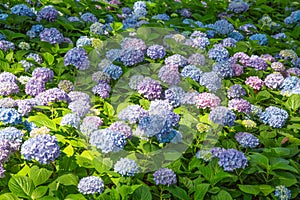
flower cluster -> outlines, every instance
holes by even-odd
[[[244,168],[248,165],[248,161],[244,154],[244,153],[234,149],[227,149],[219,154],[218,156],[219,160],[218,164],[226,171],[234,171],[235,169]]]
[[[104,183],[102,179],[98,177],[92,176],[87,176],[89,177],[85,177],[80,180],[77,187],[78,187],[78,191],[83,194],[93,194],[97,193],[101,194],[104,190]]]
[[[176,175],[173,170],[172,170],[168,168],[161,168],[153,173],[153,177],[156,184],[157,185],[167,185],[169,186],[177,183],[177,180]]]
[[[249,133],[245,132],[239,132],[235,134],[235,138],[239,143],[242,147],[247,148],[247,147],[254,148],[258,146],[259,144],[259,139],[253,135]]]
[[[271,126],[272,127],[276,128],[280,128],[284,126],[287,119],[289,115],[288,115],[287,111],[284,110],[280,108],[274,106],[270,106],[266,108],[264,112],[262,112],[259,116],[261,121],[265,124],[267,124]]]
[[[114,164],[114,171],[121,174],[123,176],[135,176],[133,175],[139,172],[138,166],[136,162],[136,161],[126,158],[122,158]]]
[[[80,70],[84,70],[88,69],[90,65],[90,60],[89,62],[88,56],[84,49],[80,47],[76,47],[68,51],[64,57],[64,64],[65,66],[72,65],[76,67],[76,68]]]

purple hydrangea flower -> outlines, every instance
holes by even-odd
[[[268,66],[267,62],[262,58],[261,58],[256,55],[252,55],[249,60],[246,64],[246,66],[251,67],[252,67],[256,70],[266,70]]]
[[[221,78],[214,72],[205,72],[205,74],[204,72],[200,78],[199,83],[199,84],[205,86],[208,90],[212,92],[216,92],[221,86],[222,82]]]
[[[242,0],[237,0],[230,2],[228,6],[228,10],[233,12],[237,14],[247,11],[249,8],[249,7],[248,3],[247,3]]]
[[[39,37],[40,36],[41,41],[48,42],[53,45],[54,44],[59,44],[63,42],[64,41],[64,37],[62,33],[58,30],[55,28],[46,28],[40,33]]]
[[[132,66],[137,64],[143,61],[144,61],[144,52],[140,50],[130,49],[123,49],[121,53],[120,58],[121,62],[126,66]]]
[[[173,87],[168,88],[170,89],[165,90],[164,94],[164,98],[168,100],[170,104],[174,107],[176,107],[180,106],[181,102],[181,99],[185,93],[183,89],[180,87],[173,86]]]
[[[87,101],[85,102],[90,102],[90,96],[86,93],[78,91],[71,91],[68,95],[70,99],[72,102],[78,100]]]
[[[183,56],[179,54],[175,54],[171,56],[170,56],[165,59],[165,64],[171,66],[183,67],[187,65],[188,64],[188,60]]]
[[[13,82],[0,82],[0,95],[4,96],[8,96],[13,94],[17,94],[19,92],[19,88],[17,84]]]
[[[141,75],[134,75],[130,77],[130,79],[129,84],[128,84],[131,89],[136,90],[137,90],[137,87],[139,84],[145,77]]]
[[[283,83],[284,79],[283,75],[279,73],[275,73],[277,72],[270,74],[265,78],[264,83],[268,88],[272,89],[276,89]]]
[[[17,100],[16,103],[18,107],[18,112],[23,116],[27,115],[30,111],[31,112],[33,107],[39,104],[38,103],[35,99],[24,99],[22,100]]]
[[[54,76],[54,72],[51,69],[47,68],[38,67],[37,69],[36,67],[32,73],[32,77],[37,80],[40,80],[44,82],[50,81]]]
[[[80,126],[80,131],[88,137],[90,137],[90,136],[92,132],[97,130],[103,123],[102,119],[100,117],[96,116],[86,116],[83,120]]]
[[[72,16],[67,18],[69,20],[67,21],[74,22],[80,22],[80,19],[76,16]]]
[[[67,93],[64,91],[58,88],[52,88],[40,93],[35,97],[41,104],[42,105],[48,105],[48,103],[52,102],[63,101],[70,102],[70,99]]]
[[[80,100],[75,100],[77,101],[73,101],[70,103],[69,104],[68,108],[72,110],[73,113],[79,115],[77,116],[82,117],[84,116],[88,113],[90,109],[90,105],[89,102]]]
[[[195,97],[195,103],[198,108],[203,108],[201,109],[209,108],[213,108],[220,105],[221,101],[221,99],[217,96],[216,95],[211,93],[204,92],[199,94]]]
[[[137,89],[138,93],[144,95],[144,97],[150,100],[157,99],[161,97],[162,91],[162,87],[159,82],[155,80],[150,78],[151,77],[146,77],[137,85]]]
[[[219,61],[228,60],[229,58],[229,53],[227,49],[220,44],[215,44],[208,52],[208,54],[209,58],[213,59],[217,61]]]
[[[123,176],[135,176],[133,175],[139,172],[138,166],[136,162],[136,161],[126,158],[122,158],[114,164],[114,171],[121,174]]]
[[[253,24],[245,24],[241,26],[240,25],[239,30],[245,31],[244,32],[247,34],[251,34],[255,31],[257,31],[256,25],[255,27]]]
[[[165,58],[166,52],[163,46],[159,45],[153,45],[151,46],[147,49],[147,56],[148,56],[152,59],[162,59],[164,56]]]
[[[82,14],[80,18],[85,22],[90,22],[94,23],[98,21],[98,19],[96,18],[94,14],[88,12],[83,14]]]
[[[236,98],[240,98],[246,95],[246,92],[244,88],[239,84],[234,84],[236,85],[232,85],[227,91],[227,96],[229,99]]]
[[[47,6],[46,6],[38,12],[37,17],[37,21],[46,20],[50,22],[52,22],[56,21],[57,18],[59,14],[57,10],[51,5]]]
[[[56,137],[48,134],[40,134],[42,135],[37,135],[33,138],[31,138],[27,140],[22,144],[21,149],[21,153],[24,157],[25,160],[35,160],[39,162],[41,164],[48,164],[58,158],[60,154],[60,149]]]
[[[212,72],[213,71],[220,75],[222,78],[231,77],[234,75],[234,71],[232,65],[231,66],[230,62],[226,61],[220,61],[216,63],[215,63],[212,68]]]
[[[9,50],[14,50],[15,48],[15,47],[14,43],[13,43],[9,41],[4,40],[0,40],[0,49],[4,51],[5,52],[7,52]]]
[[[5,170],[2,163],[0,163],[0,178],[4,178],[5,176]]]
[[[93,194],[97,193],[101,194],[104,190],[104,183],[102,179],[98,177],[92,176],[87,176],[89,177],[85,177],[80,180],[77,187],[79,192],[86,195],[87,194]]]
[[[158,185],[167,185],[169,186],[177,183],[176,175],[173,170],[166,168],[161,168],[153,173],[154,180],[157,186]]]
[[[89,143],[98,149],[100,149],[103,153],[116,152],[120,151],[123,149],[127,142],[126,141],[126,136],[122,133],[118,131],[113,130],[106,128],[107,129],[103,129],[97,130],[91,133]]]
[[[13,74],[9,72],[4,72],[0,73],[0,82],[12,82],[17,83],[17,77]]]
[[[227,126],[233,126],[236,118],[236,116],[233,111],[227,108],[227,107],[222,106],[218,106],[213,109],[212,110],[209,115],[209,119],[213,122],[220,125]]]
[[[111,90],[111,88],[109,84],[105,82],[101,82],[99,83],[95,86],[93,87],[92,91],[95,95],[98,94],[101,98],[105,99],[108,98]]]
[[[64,64],[65,66],[72,65],[76,67],[76,68],[80,70],[84,70],[88,69],[90,65],[90,60],[89,62],[88,56],[86,52],[83,48],[79,47],[75,47],[67,52],[64,57]]]
[[[0,141],[0,163],[2,164],[7,161],[12,152],[11,144],[8,140],[1,138]]]
[[[109,75],[102,71],[96,71],[98,72],[94,72],[92,75],[92,80],[96,82],[97,83],[103,82],[108,83],[110,82],[111,77]]]
[[[196,98],[199,93],[197,92],[189,92],[185,93],[181,100],[181,104],[186,105],[195,105],[196,103]]]
[[[191,43],[192,41],[191,45],[192,47],[199,48],[204,50],[209,44],[210,46],[210,42],[208,38],[206,37],[195,37],[191,39]]]
[[[235,169],[244,168],[248,165],[248,161],[244,153],[234,149],[228,149],[220,154],[219,159],[219,163],[218,161],[219,166],[223,167],[224,171],[234,171]]]
[[[22,123],[22,117],[18,112],[16,109],[12,108],[0,108],[0,121],[4,124],[9,124],[16,125]]]
[[[237,64],[232,64],[232,67],[234,72],[234,76],[239,76],[243,74],[244,73],[243,69],[245,68],[241,65]]]
[[[239,111],[237,112],[242,112],[247,114],[250,113],[251,109],[251,104],[246,100],[238,98],[233,99],[229,100],[228,104],[228,108],[234,110]]]
[[[132,131],[130,126],[125,123],[121,121],[118,121],[113,123],[108,127],[111,131],[112,130],[120,132],[125,135],[126,138],[130,138],[132,135]]]
[[[259,77],[255,76],[251,76],[247,78],[245,82],[245,84],[256,90],[260,90],[262,87],[264,83]]]
[[[28,59],[32,59],[36,62],[40,64],[43,62],[43,58],[38,54],[34,53],[30,53],[25,57]]]
[[[118,115],[118,118],[122,120],[127,121],[132,124],[137,122],[142,118],[146,116],[148,116],[148,112],[138,105],[131,105],[126,108],[120,111]]]
[[[274,106],[270,106],[266,108],[264,112],[262,112],[259,116],[261,121],[265,124],[267,124],[271,126],[271,127],[278,128],[282,128],[285,124],[285,123],[289,116],[287,112],[287,111],[284,110]]]
[[[218,158],[220,157],[221,153],[224,153],[222,152],[226,151],[226,149],[219,147],[214,147],[210,149],[210,153],[211,152],[213,157]]]
[[[285,71],[285,67],[284,67],[283,63],[279,62],[274,62],[271,64],[271,68],[275,70],[277,72],[284,72]]]
[[[238,42],[234,39],[229,37],[222,40],[222,45],[225,47],[235,47],[236,46],[236,42]]]
[[[32,78],[26,83],[25,88],[26,95],[27,94],[31,96],[35,96],[45,91],[45,82],[41,80],[37,80],[37,79]]]
[[[258,146],[259,144],[259,139],[253,135],[249,133],[245,132],[239,132],[235,134],[235,138],[242,147],[247,148],[247,147],[254,148]]]
[[[238,52],[236,53],[230,58],[230,62],[233,64],[237,64],[239,63],[243,65],[247,65],[250,61],[250,58],[246,53],[242,52]]]
[[[123,39],[121,43],[121,48],[124,49],[129,49],[138,50],[144,52],[146,52],[147,47],[144,41],[140,39],[136,38],[129,38],[127,37]]]
[[[160,68],[158,75],[158,76],[163,82],[168,84],[171,85],[177,85],[180,81],[180,74],[176,65],[173,66],[169,65],[164,65],[164,66]]]
[[[193,54],[188,58],[188,63],[191,65],[197,65],[201,66],[205,65],[206,61],[205,56],[201,54],[197,53]]]

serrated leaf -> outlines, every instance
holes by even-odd
[[[52,130],[57,130],[56,125],[54,122],[45,115],[41,113],[38,114],[33,116],[30,116],[28,119],[29,122],[33,122],[38,126],[45,126]]]
[[[50,65],[52,65],[54,61],[54,56],[51,54],[47,52],[43,54],[43,56],[46,62]]]
[[[250,158],[250,162],[261,166],[265,168],[268,168],[269,164],[269,161],[267,157],[263,155],[258,153],[255,153],[249,156],[251,159]]]

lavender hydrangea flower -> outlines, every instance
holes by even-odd
[[[59,44],[63,42],[64,41],[64,37],[62,33],[58,30],[55,28],[46,28],[39,34],[41,41],[48,42],[53,45],[54,44]]]
[[[79,17],[85,22],[90,22],[94,23],[98,21],[98,20],[95,16],[94,14],[88,12],[83,14]]]
[[[295,67],[294,67],[287,69],[286,72],[288,76],[293,75],[291,74],[295,75],[300,76],[300,69]]]
[[[234,84],[236,85],[233,85],[230,87],[229,88],[227,91],[227,96],[229,99],[236,98],[240,98],[246,95],[246,92],[244,88],[239,84]]]
[[[176,65],[170,66],[172,65],[164,65],[164,66],[160,68],[158,75],[158,76],[163,82],[168,84],[171,85],[177,85],[180,81],[180,74]]]
[[[69,20],[67,21],[74,22],[80,22],[80,19],[76,16],[72,16],[67,18]]]
[[[239,64],[239,63],[243,65],[247,65],[250,61],[250,58],[246,53],[242,52],[238,52],[236,53],[230,58],[230,62],[233,64]]]
[[[277,72],[284,72],[285,70],[285,69],[284,65],[280,62],[274,62],[271,64],[271,68],[275,70]]]
[[[36,96],[41,93],[45,91],[45,83],[44,81],[32,78],[26,83],[25,88],[26,95],[27,94],[32,96]]]
[[[236,42],[238,42],[234,39],[229,37],[222,40],[222,45],[225,47],[235,47],[236,46]]]
[[[173,170],[166,168],[161,168],[153,173],[154,180],[157,186],[158,185],[167,185],[169,186],[177,183],[176,175]]]
[[[247,148],[247,147],[254,148],[258,146],[259,144],[259,139],[253,135],[249,133],[245,132],[239,132],[235,134],[235,138],[242,147]]]
[[[248,3],[247,3],[242,0],[237,0],[230,2],[228,6],[228,10],[233,12],[237,14],[247,11],[249,8],[249,7]]]
[[[58,158],[60,154],[60,149],[56,137],[48,134],[41,134],[27,140],[22,144],[21,149],[21,154],[23,155],[25,160],[35,160],[37,161],[41,164],[48,164]]]
[[[138,105],[131,105],[127,107],[119,112],[118,117],[118,118],[122,120],[127,121],[132,124],[136,123],[137,122],[142,118],[146,116],[148,116],[148,112]]]
[[[0,40],[0,49],[4,51],[5,52],[9,51],[10,50],[14,50],[15,48],[15,47],[14,43],[13,43],[9,41],[4,40]]]
[[[174,86],[172,87],[168,88],[170,89],[165,90],[164,94],[164,98],[168,100],[170,104],[174,107],[178,107],[181,103],[181,99],[183,96],[185,92],[184,91],[181,87],[178,87]]]
[[[264,83],[268,88],[272,89],[276,89],[283,83],[284,79],[285,78],[281,75],[283,74],[277,73],[276,72],[271,74],[270,74],[265,78]]]
[[[166,54],[166,52],[163,46],[159,45],[153,45],[149,47],[148,46],[147,52],[147,56],[148,56],[152,59],[162,59]]]
[[[79,126],[80,122],[80,118],[77,114],[70,113],[66,114],[66,115],[62,117],[60,124],[62,126],[68,125],[73,127],[77,129]]]
[[[137,64],[143,61],[144,59],[144,52],[140,50],[130,49],[123,49],[121,52],[120,59],[122,63],[126,66],[132,66]]]
[[[222,106],[218,106],[213,109],[212,110],[209,115],[209,119],[213,122],[220,125],[226,126],[230,126],[230,127],[234,125],[234,122],[236,118],[236,116],[233,111],[227,108],[227,107]]]
[[[127,142],[126,141],[126,136],[122,133],[118,131],[113,130],[106,128],[107,129],[103,129],[97,130],[91,133],[89,143],[98,149],[100,149],[103,153],[116,152],[117,152],[123,149]]]
[[[2,163],[0,163],[0,178],[4,178],[5,176],[5,170]]]
[[[109,83],[111,78],[109,75],[102,71],[97,71],[96,73],[95,71],[92,75],[92,80],[96,82],[97,83],[106,82],[104,83]]]
[[[47,68],[38,67],[37,69],[36,67],[32,73],[32,77],[35,79],[40,80],[44,82],[50,81],[54,76],[54,72],[51,69]]]
[[[225,150],[226,152],[226,149],[219,147],[214,147],[210,149],[211,154],[212,152],[212,157],[217,158],[219,158],[222,152],[223,153]]]
[[[11,9],[11,13],[14,14],[21,16],[26,16],[31,17],[35,16],[35,15],[32,9],[27,6],[28,5],[22,4],[18,4],[14,6]]]
[[[88,137],[90,137],[90,136],[92,132],[97,130],[103,123],[102,119],[100,117],[94,116],[86,116],[83,120],[80,126],[80,131]]]
[[[181,75],[186,78],[188,77],[192,79],[197,82],[199,82],[201,76],[203,72],[197,67],[194,65],[188,65],[184,67],[181,72]]]
[[[92,176],[87,176],[89,177],[85,177],[80,180],[77,187],[79,192],[86,195],[87,194],[93,194],[97,193],[101,194],[104,190],[104,183],[102,179],[98,177]]]
[[[256,70],[266,70],[268,66],[267,62],[262,58],[261,58],[256,55],[252,55],[249,60],[246,64],[246,66],[251,67],[252,67]]]
[[[125,123],[121,121],[118,121],[113,123],[108,127],[111,131],[112,130],[120,132],[125,135],[126,138],[130,138],[132,135],[132,131],[130,126]]]
[[[0,73],[0,82],[12,82],[17,83],[17,77],[13,74],[9,72],[4,72]]]
[[[122,158],[114,164],[114,171],[121,174],[123,176],[134,176],[134,174],[139,173],[138,165],[137,165],[136,161],[126,158]]]
[[[199,48],[204,50],[209,44],[210,46],[210,42],[208,38],[206,37],[195,37],[191,39],[191,43],[192,41],[191,45],[192,47]]]
[[[14,100],[11,98],[8,97],[0,99],[0,108],[11,108],[15,106],[15,100]]]
[[[80,70],[84,70],[88,69],[90,65],[90,60],[89,62],[88,56],[86,52],[83,48],[79,47],[75,47],[67,52],[64,57],[64,64],[65,66],[72,65],[76,67],[76,68]]]
[[[260,90],[262,87],[264,83],[259,77],[255,76],[251,76],[247,78],[245,82],[245,84],[256,90]]]
[[[230,62],[226,61],[221,61],[217,62],[217,63],[213,65],[212,70],[213,71],[220,75],[222,78],[231,77],[235,74],[234,73],[231,63],[230,65]]]
[[[77,101],[73,101],[70,103],[69,104],[68,108],[72,110],[73,113],[79,115],[77,116],[82,117],[84,116],[88,113],[90,109],[90,105],[89,102],[80,100],[75,100]]]
[[[285,125],[286,121],[287,120],[289,116],[287,112],[287,111],[284,110],[274,106],[270,106],[266,108],[264,112],[262,112],[259,116],[261,121],[265,124],[267,124],[271,126],[272,127],[277,128],[281,128]]]
[[[16,100],[16,103],[18,107],[18,112],[23,116],[27,115],[28,113],[32,111],[33,107],[37,105],[39,103],[34,99],[24,99],[22,100]]]
[[[64,91],[58,88],[52,88],[40,93],[35,97],[41,104],[42,105],[48,105],[48,103],[52,102],[63,101],[70,102],[70,99],[67,93]]]
[[[278,197],[278,200],[289,200],[291,197],[291,192],[287,187],[283,185],[278,185],[280,186],[276,186],[275,192],[275,196]]]
[[[95,86],[92,88],[92,92],[95,94],[99,95],[100,97],[104,99],[108,98],[111,90],[111,88],[109,84],[105,82],[101,82],[99,83]]]
[[[205,72],[205,74],[204,72],[200,78],[199,83],[199,84],[205,86],[208,90],[212,92],[216,92],[221,86],[222,82],[221,78],[214,72]]]
[[[121,76],[123,72],[122,68],[116,65],[112,64],[111,64],[107,66],[103,69],[103,72],[109,75],[110,77],[111,78],[115,80],[116,80]]]
[[[256,25],[255,27],[253,24],[245,24],[241,26],[240,25],[239,30],[245,31],[244,32],[247,34],[251,34],[255,31],[257,31]]]
[[[19,92],[19,88],[17,84],[13,82],[0,82],[0,95],[4,96],[8,96],[13,94],[17,94]]]
[[[46,6],[38,12],[37,16],[37,20],[38,22],[44,19],[45,20],[50,21],[48,22],[52,22],[56,21],[57,18],[59,14],[57,10],[51,5],[47,6]]]
[[[235,169],[244,168],[248,165],[248,161],[245,155],[241,152],[237,150],[233,149],[228,149],[220,154],[219,159],[219,163],[218,161],[219,166],[223,167],[224,171],[234,171]]]
[[[146,52],[147,47],[144,41],[140,39],[136,38],[129,38],[127,37],[123,39],[121,43],[121,48],[124,49],[130,49],[139,50],[143,52]]]
[[[228,60],[229,58],[229,53],[227,49],[220,44],[215,44],[208,52],[208,54],[209,58],[213,59],[217,61],[219,61]]]
[[[195,97],[195,103],[198,108],[203,108],[201,109],[209,108],[213,108],[220,105],[221,101],[221,99],[217,96],[216,95],[211,93],[204,92],[199,94]]]
[[[21,144],[24,133],[18,129],[14,127],[7,127],[1,130],[0,131],[0,140],[4,139],[10,142],[11,146],[14,149],[18,149],[13,147],[19,147],[20,143]]]
[[[7,161],[12,152],[12,150],[11,145],[9,141],[5,139],[0,139],[0,162],[1,164]]]
[[[251,35],[249,38],[249,39],[254,41],[257,40],[258,42],[258,44],[263,45],[267,45],[268,41],[268,39],[266,35],[264,34],[253,34],[255,35]]]
[[[4,124],[9,124],[16,125],[22,123],[22,116],[18,113],[16,109],[12,108],[0,108],[0,121]]]
[[[138,93],[144,95],[144,97],[150,100],[156,99],[161,97],[162,91],[162,87],[159,82],[155,80],[150,78],[151,77],[146,77],[137,85],[137,89]]]
[[[234,98],[234,99],[229,100],[228,104],[228,108],[234,110],[239,111],[237,112],[242,112],[247,114],[250,113],[251,109],[251,104],[246,100],[238,98]]]
[[[40,64],[43,62],[43,57],[42,59],[41,55],[34,53],[30,53],[25,57],[28,59],[32,59],[36,62]]]
[[[130,77],[130,79],[129,84],[128,84],[131,89],[136,90],[137,90],[137,87],[139,84],[145,77],[141,75],[134,75]]]
[[[90,102],[90,96],[86,93],[78,91],[71,91],[68,95],[71,101],[81,100],[83,101]]]
[[[171,66],[183,67],[187,65],[188,64],[188,60],[183,56],[179,54],[175,54],[171,56],[170,56],[165,59],[165,64]]]
[[[197,65],[201,66],[205,65],[206,61],[205,56],[201,54],[197,53],[193,54],[188,58],[188,62],[190,65],[194,65],[198,66]]]

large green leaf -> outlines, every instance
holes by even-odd
[[[285,105],[287,108],[287,109],[295,111],[300,107],[300,95],[298,94],[293,94],[293,95],[289,97]]]
[[[72,185],[77,186],[78,182],[78,177],[73,174],[65,174],[57,178],[57,181],[61,184],[68,186]]]
[[[260,189],[258,185],[241,185],[239,184],[238,186],[240,190],[244,192],[249,194],[258,195],[260,193]]]
[[[133,200],[152,200],[152,195],[148,187],[146,186],[142,186],[138,188],[134,191],[132,198],[133,196]]]
[[[20,176],[16,175],[11,177],[8,183],[8,186],[11,192],[17,196],[20,197],[26,198],[30,197],[34,189],[34,185],[33,181],[29,178],[25,176]]]
[[[216,195],[212,196],[212,200],[232,200],[232,196],[227,191],[223,190],[222,190]]]
[[[168,188],[169,192],[175,197],[179,199],[184,200],[190,199],[190,198],[184,189],[181,188],[177,186],[172,186]]]
[[[196,190],[194,195],[194,199],[200,200],[204,199],[205,196],[210,186],[209,184],[204,184],[206,183],[202,184],[196,185],[195,190]]]
[[[42,197],[46,194],[48,190],[48,186],[39,186],[41,187],[37,187],[32,193],[31,198],[34,199],[38,199]]]
[[[29,172],[29,176],[32,180],[35,186],[41,185],[42,184],[46,182],[50,177],[52,173],[53,172],[44,168],[39,169],[39,167],[38,166],[35,166],[31,167],[31,168]]]

